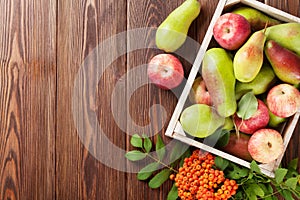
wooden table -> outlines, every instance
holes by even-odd
[[[82,63],[87,56],[95,47],[106,39],[116,34],[130,29],[146,27],[157,27],[174,8],[181,4],[184,0],[151,0],[147,1],[135,0],[91,0],[87,1],[75,0],[0,0],[0,111],[0,199],[10,200],[17,199],[57,199],[61,200],[90,199],[153,199],[165,199],[172,182],[165,183],[160,189],[154,190],[150,189],[147,184],[136,179],[136,174],[123,172],[108,167],[93,157],[83,145],[76,130],[72,112],[72,97],[75,78]],[[111,142],[124,150],[132,149],[129,143],[130,136],[124,132],[132,133],[136,131],[130,120],[124,113],[125,131],[118,127],[111,113],[111,95],[117,82],[121,83],[126,88],[137,86],[140,76],[134,76],[130,79],[123,79],[126,74],[137,66],[147,63],[159,50],[147,49],[137,50],[119,57],[107,68],[97,86],[96,102],[89,102],[96,112],[101,127]],[[163,133],[168,123],[163,124],[163,128],[160,132],[157,124],[161,123],[157,117],[160,110],[155,109],[151,110],[152,118],[147,115],[152,104],[161,104],[166,110],[168,121],[177,102],[176,97],[171,92],[161,90],[150,84],[137,89],[132,96],[125,90],[117,95],[116,105],[122,108],[129,97],[130,99],[127,112],[138,125],[143,126],[152,122],[151,126],[145,131]],[[200,15],[190,28],[189,36],[201,43],[217,4],[217,0],[201,0],[202,10]],[[266,3],[300,17],[300,0],[265,0]],[[300,149],[299,140],[299,123],[284,159],[284,163],[299,156]],[[120,45],[129,46],[132,42],[129,38],[106,50],[114,52],[120,49]],[[168,143],[171,139],[164,137],[164,141]],[[185,62],[186,72],[190,66]]]

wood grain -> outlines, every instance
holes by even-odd
[[[65,1],[60,1],[58,5],[58,45],[58,73],[57,110],[59,111],[57,116],[56,153],[57,160],[56,165],[57,169],[56,182],[56,199],[121,199],[126,196],[125,185],[125,174],[109,168],[102,164],[93,157],[83,145],[78,137],[78,133],[74,125],[73,117],[71,108],[74,82],[81,65],[84,60],[92,51],[97,45],[107,38],[122,31],[126,30],[126,1],[107,1],[101,0],[81,1],[67,0]],[[99,122],[109,138],[123,149],[125,149],[125,134],[121,132],[115,124],[111,115],[110,106],[110,96],[115,83],[126,70],[124,58],[121,58],[113,63],[103,76],[98,85],[98,97],[97,101],[90,102],[88,105],[93,107],[98,115]],[[88,145],[94,148],[102,148],[94,145],[95,138],[91,138]],[[88,88],[89,81],[80,83]],[[117,45],[107,51],[117,51]],[[119,98],[119,104],[122,104],[122,98]],[[84,113],[75,113],[79,115],[84,115]],[[85,97],[89,102],[89,97]]]
[[[56,87],[56,1],[5,1],[0,2],[1,13],[0,18],[1,29],[0,34],[0,99],[1,103],[0,110],[1,115],[0,126],[0,199],[6,200],[13,199],[53,199],[55,194],[54,178],[55,174],[55,120]]]
[[[165,199],[171,186],[171,180],[156,190],[149,188],[146,182],[138,181],[135,173],[125,173],[102,164],[85,147],[79,137],[72,111],[72,102],[74,83],[83,62],[98,44],[115,35],[124,31],[147,27],[156,28],[170,12],[185,0],[151,0],[147,1],[133,0],[118,1],[114,0],[32,0],[28,1],[18,0],[0,0],[0,145],[0,200],[25,199],[70,199],[74,200],[89,199],[129,199]],[[144,49],[136,50],[120,56],[106,69],[96,88],[96,99],[92,99],[87,93],[83,97],[90,109],[96,113],[98,122],[106,137],[119,148],[127,151],[132,149],[130,142],[130,133],[145,133],[150,136],[164,133],[177,102],[176,96],[180,89],[174,93],[159,89],[147,81],[145,64],[155,55],[163,51],[151,48],[155,43],[153,32],[148,29],[146,33],[147,42]],[[191,38],[201,44],[218,1],[199,0],[203,6],[199,17],[192,24],[188,34]],[[260,0],[260,1],[300,17],[300,2],[296,0]],[[293,158],[299,157],[300,147],[300,125],[299,122],[284,158],[284,165]],[[129,36],[126,40],[117,41],[107,52],[120,52],[124,46],[129,50],[139,41]],[[116,162],[117,157],[112,156],[101,146],[97,146],[99,137],[93,137],[87,128],[87,147],[108,154],[108,158]],[[107,66],[90,71],[91,78],[81,82],[82,86],[90,89],[93,75]],[[113,105],[110,99],[117,84],[124,90],[115,94]],[[189,72],[191,63],[179,57],[184,65],[186,76]],[[128,161],[126,170],[132,170],[135,166]],[[191,58],[197,54],[197,48],[190,51]],[[121,117],[121,128],[114,117]],[[171,138],[163,137],[165,143],[170,142]],[[112,115],[112,106],[115,106],[117,112]],[[88,118],[86,113],[74,113]],[[160,117],[164,109],[166,114],[165,118]],[[162,107],[150,107],[159,103]],[[83,124],[91,123],[86,119]],[[186,50],[184,45],[181,50]]]

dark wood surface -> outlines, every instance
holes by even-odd
[[[76,76],[82,62],[97,45],[106,39],[116,34],[130,29],[148,27],[157,27],[170,12],[183,2],[183,0],[151,0],[147,1],[135,0],[92,0],[88,1],[74,0],[32,0],[28,1],[18,0],[0,0],[0,122],[0,199],[10,200],[19,199],[72,199],[165,199],[168,191],[172,185],[170,181],[157,190],[150,189],[145,182],[137,181],[135,173],[127,173],[108,167],[93,157],[83,145],[78,136],[74,123],[72,113],[72,93]],[[160,134],[164,132],[176,103],[176,97],[171,92],[161,90],[150,84],[138,88],[132,96],[126,88],[138,86],[140,77],[136,76],[122,81],[123,76],[137,66],[145,64],[160,51],[152,49],[141,49],[121,56],[111,64],[98,83],[96,102],[89,102],[95,109],[101,127],[111,141],[123,150],[128,150],[132,149],[129,144],[130,133],[138,131],[131,121],[143,127],[151,123],[144,131],[151,133],[159,131]],[[189,32],[189,36],[201,43],[218,1],[214,0],[200,0],[202,7],[201,14],[193,23]],[[125,90],[117,95],[116,104],[120,109],[126,106],[125,111],[131,115],[131,120],[124,112],[125,130],[120,129],[114,120],[110,105],[111,95],[117,82],[121,82]],[[296,0],[266,0],[265,3],[281,9],[294,15],[300,16],[300,2]],[[298,124],[284,158],[284,163],[299,156],[300,148],[299,141],[300,137]],[[157,116],[161,110],[156,108],[152,109],[149,116],[149,108],[155,104],[160,104],[166,109],[167,121],[164,125]],[[135,42],[133,38],[122,41],[107,51],[118,51],[123,44],[128,47]],[[188,72],[189,64],[185,62],[186,72]],[[169,138],[164,137],[165,143],[170,142]],[[123,105],[128,99],[131,105]],[[158,124],[162,124],[163,128],[160,132]],[[150,40],[153,46],[154,40]]]

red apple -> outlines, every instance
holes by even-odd
[[[291,85],[287,84],[280,84],[275,86],[268,92],[267,99],[267,104],[269,108],[270,111],[275,115],[279,117],[284,118],[289,117],[295,114],[300,108],[300,93],[296,88]]]
[[[181,63],[178,58],[177,58],[171,54],[158,54],[151,59],[148,65],[147,72],[148,76],[152,83],[163,89],[172,89],[178,86],[182,81],[184,76],[184,72],[183,67]]]
[[[189,98],[191,102],[201,104],[212,105],[211,97],[208,91],[207,91],[205,83],[202,77],[197,77],[199,78],[196,78],[192,86],[192,89],[189,95]]]
[[[235,50],[242,46],[245,42],[251,33],[251,27],[248,21],[242,16],[237,14],[231,13],[226,13],[219,17],[214,26],[213,30],[213,34],[215,39],[218,43],[221,46],[226,49],[231,50]]]
[[[258,99],[258,106],[257,110],[249,119],[245,119],[243,120],[237,116],[237,114],[234,115],[234,122],[240,131],[248,134],[252,134],[257,130],[263,128],[267,126],[269,121],[269,112],[267,107],[262,101]]]
[[[277,159],[283,152],[283,140],[281,134],[277,131],[273,129],[261,129],[257,131],[250,137],[250,139],[248,143],[248,150],[253,159],[259,162],[264,163],[269,163]]]

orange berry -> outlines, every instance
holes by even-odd
[[[175,175],[173,174],[171,174],[169,178],[171,179],[169,180],[174,180],[175,179]]]
[[[226,186],[224,185],[222,185],[221,188],[224,192],[226,190]]]
[[[233,188],[235,190],[239,189],[238,188],[238,185],[234,185]]]
[[[227,186],[227,188],[229,191],[232,190],[232,186],[228,185],[230,186]]]
[[[230,180],[230,185],[233,186],[237,183],[236,182],[235,180]]]
[[[227,198],[226,197],[226,195],[225,194],[221,194],[220,198],[221,197],[223,199]]]
[[[236,194],[236,191],[234,190],[233,189],[230,193],[232,196]]]
[[[224,183],[225,187],[226,186],[230,185],[230,183],[228,179],[226,179]]]

